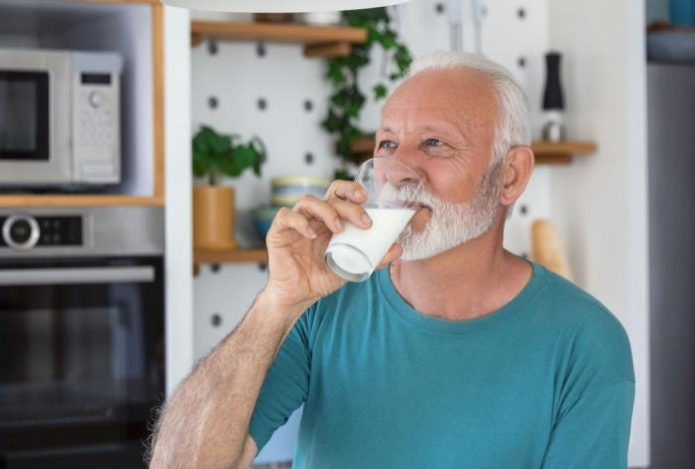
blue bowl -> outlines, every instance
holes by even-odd
[[[261,239],[265,240],[273,220],[279,209],[279,207],[265,207],[261,208],[255,209],[252,212],[252,219],[254,227]]]

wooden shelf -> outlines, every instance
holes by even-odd
[[[363,28],[359,28],[336,26],[319,26],[296,24],[248,23],[237,22],[203,21],[191,21],[191,43],[193,47],[197,46],[206,38],[212,38],[234,40],[245,40],[303,44],[305,57],[332,57],[345,56],[349,54],[351,44],[362,43],[367,40],[367,31]]]
[[[575,155],[591,155],[596,153],[597,149],[596,143],[592,142],[579,142],[571,141],[557,142],[535,141],[531,147],[533,149],[536,159],[536,164],[570,164]],[[373,136],[367,136],[355,140],[351,146],[352,153],[359,155],[365,155],[365,159],[371,157],[375,146],[375,141]]]
[[[201,249],[194,249],[193,262],[193,276],[196,277],[200,274],[200,264],[229,264],[248,263],[267,264],[268,258],[266,249],[262,248],[257,249],[231,249],[223,250]]]
[[[596,153],[597,149],[596,143],[592,142],[577,142],[573,141],[555,142],[537,141],[532,143],[532,148],[536,157],[536,164],[570,164],[574,156],[579,155],[592,155]]]
[[[227,250],[194,249],[194,264],[216,264],[239,263],[267,263],[268,259],[267,251],[263,248],[247,250],[243,249]]]
[[[70,207],[118,206],[164,206],[164,196],[158,196],[153,197],[139,196],[117,195],[61,195],[48,194],[44,195],[0,195],[0,207],[49,207],[53,206]]]

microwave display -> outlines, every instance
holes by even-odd
[[[10,71],[0,71],[0,161],[15,161],[32,160],[47,161],[49,157],[49,111],[48,107],[49,83],[49,74],[44,72]]]

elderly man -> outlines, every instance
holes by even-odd
[[[387,99],[377,137],[375,156],[397,159],[417,172],[426,187],[416,197],[421,207],[406,231],[381,262],[384,267],[364,283],[345,284],[325,266],[323,256],[331,234],[342,231],[347,220],[365,229],[372,223],[360,205],[366,195],[352,182],[335,182],[324,199],[305,197],[291,210],[280,210],[268,234],[269,280],[240,325],[197,367],[175,393],[161,417],[153,451],[152,467],[211,468],[245,467],[295,409],[304,404],[295,468],[625,468],[634,390],[634,378],[628,338],[617,320],[601,303],[577,287],[539,265],[511,254],[503,248],[504,225],[508,212],[526,188],[534,165],[525,95],[505,69],[480,57],[441,51],[415,61],[408,79]]]

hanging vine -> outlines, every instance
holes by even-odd
[[[366,134],[359,126],[359,118],[367,99],[364,91],[360,88],[358,79],[361,70],[370,64],[370,54],[373,46],[378,45],[384,50],[393,69],[388,75],[388,79],[393,82],[403,77],[412,61],[412,57],[408,48],[399,38],[392,24],[392,20],[386,8],[377,8],[373,9],[346,11],[342,13],[344,22],[353,27],[361,27],[367,29],[367,42],[353,45],[348,56],[328,59],[326,76],[333,88],[330,98],[327,115],[322,122],[322,127],[335,137],[335,153],[343,161],[343,169],[335,174],[337,178],[346,178],[347,162],[358,163],[359,156],[351,154],[350,147],[353,142]],[[387,83],[379,82],[371,90],[374,100],[382,100],[388,93]]]

